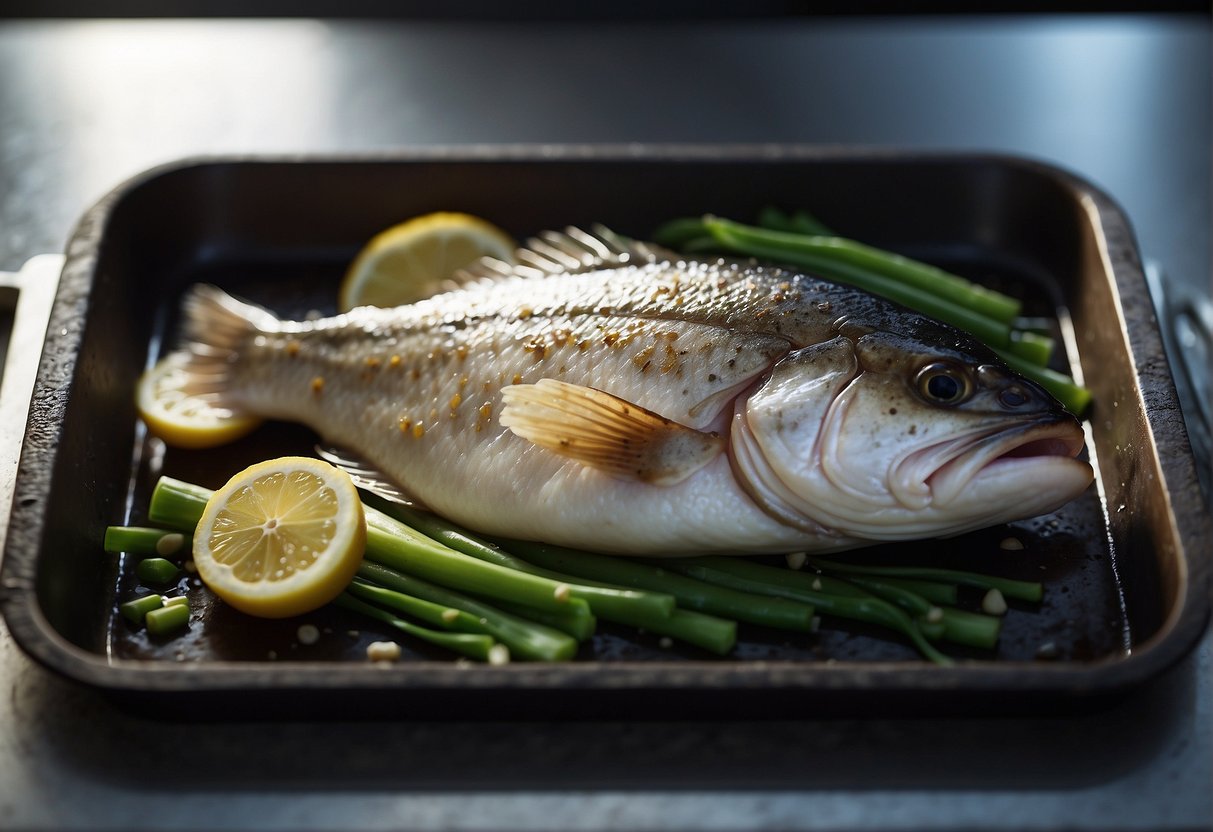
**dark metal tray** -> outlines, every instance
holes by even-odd
[[[67,676],[132,702],[150,702],[180,716],[299,716],[403,714],[424,700],[427,713],[552,716],[795,713],[835,710],[1015,712],[1120,693],[1156,675],[1192,647],[1208,615],[1207,517],[1134,240],[1124,214],[1093,186],[1050,166],[1004,157],[835,152],[793,147],[570,148],[435,149],[387,158],[198,160],[150,172],[118,189],[86,213],[71,243],[51,317],[18,470],[0,589],[0,607],[16,640],[30,655]],[[209,452],[167,451],[138,425],[131,395],[137,375],[175,338],[178,299],[191,283],[208,280],[292,316],[331,308],[343,267],[373,233],[412,215],[445,208],[483,215],[521,237],[546,229],[599,222],[640,237],[667,217],[710,212],[748,220],[765,204],[811,208],[842,233],[931,261],[1021,295],[1032,313],[1053,317],[1067,349],[1058,366],[1082,375],[1095,394],[1087,445],[1099,477],[1087,495],[1052,515],[927,544],[888,546],[855,555],[880,561],[925,559],[1046,581],[1044,603],[1012,608],[996,655],[960,652],[957,667],[930,666],[896,638],[832,622],[809,638],[744,629],[736,654],[720,659],[605,626],[573,664],[468,667],[408,644],[403,662],[386,669],[365,662],[365,643],[389,634],[334,609],[305,617],[325,633],[316,646],[296,643],[298,621],[255,622],[210,601],[205,589],[186,583],[199,616],[185,636],[161,644],[126,626],[115,608],[137,588],[129,563],[103,554],[100,543],[107,523],[139,522],[156,475],[167,473],[216,487],[241,466],[280,453],[309,451],[315,437],[300,428],[271,423],[233,446]],[[1010,534],[1027,544],[1022,552],[1003,552],[998,542]]]

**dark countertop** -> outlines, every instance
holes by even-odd
[[[1134,220],[1142,249],[1179,286],[1208,295],[1210,250],[1210,30],[1208,17],[1045,17],[1030,18],[798,19],[697,24],[483,24],[281,21],[223,22],[15,22],[0,24],[0,269],[15,269],[35,253],[63,251],[74,220],[108,189],[149,166],[195,154],[381,151],[422,144],[534,142],[790,142],[1006,152],[1034,157],[1071,169],[1107,190]],[[1036,719],[821,719],[698,723],[571,723],[315,723],[199,725],[143,720],[34,666],[0,630],[0,828],[522,828],[967,828],[1188,829],[1213,825],[1213,634],[1160,680],[1104,711]]]

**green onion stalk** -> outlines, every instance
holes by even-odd
[[[492,614],[489,603],[442,593],[439,586],[427,591],[427,580],[436,584],[453,583],[464,593],[503,598],[523,608],[545,610],[582,632],[593,632],[593,619],[584,600],[571,597],[565,584],[489,564],[448,549],[367,506],[366,510],[368,530],[364,578],[369,563],[378,565],[381,571],[370,570],[375,580],[386,581],[387,570],[395,570],[413,577],[406,586],[413,596],[430,591],[429,604],[450,605],[466,613],[486,619],[482,631],[487,640],[441,639],[394,623],[391,625],[431,642],[451,645],[465,655],[488,655],[487,650],[500,640],[519,658],[568,659],[576,649],[572,639],[541,624],[532,625],[529,632],[522,632],[528,626],[522,617],[506,613]],[[155,487],[149,507],[149,520],[192,534],[213,491],[169,477],[162,477]],[[368,602],[349,593],[340,603],[345,607],[366,613]]]
[[[671,559],[618,558],[522,541],[491,541],[430,514],[385,502],[382,509],[367,505],[367,549],[357,577],[336,602],[429,642],[490,662],[507,655],[528,660],[561,661],[573,658],[579,642],[592,636],[598,618],[679,640],[722,655],[735,646],[738,622],[801,632],[812,631],[817,614],[870,623],[901,633],[927,658],[943,665],[952,661],[931,643],[941,639],[986,650],[994,647],[999,635],[1000,619],[956,609],[957,585],[999,590],[1009,598],[1038,602],[1041,585],[954,570],[856,565],[822,558],[809,559],[815,573],[770,567],[736,556]],[[154,491],[148,513],[151,521],[192,534],[212,491],[163,476]],[[135,623],[157,604],[158,596],[122,610]]]
[[[494,565],[562,583],[576,597],[585,599],[597,617],[681,641],[721,655],[728,653],[736,644],[736,622],[693,610],[674,607],[674,596],[669,593],[636,590],[618,582],[595,581],[537,565],[432,514],[418,512],[400,505],[383,503],[383,509],[412,528],[451,548]],[[655,598],[670,602],[666,610],[636,603],[624,603],[622,599]]]
[[[851,240],[823,233],[824,228],[810,218],[803,228],[816,228],[817,234],[795,230],[790,219],[769,212],[759,220],[767,227],[751,226],[718,217],[680,218],[665,224],[652,235],[656,243],[689,253],[713,251],[768,260],[804,268],[826,278],[861,288],[969,332],[1000,355],[1010,368],[1043,386],[1073,413],[1082,416],[1091,403],[1090,393],[1070,378],[1047,367],[1055,347],[1052,339],[1035,331],[1015,328],[1021,309],[1018,301],[935,267]]]

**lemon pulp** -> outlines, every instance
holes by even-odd
[[[194,539],[194,560],[200,576],[210,589],[233,607],[258,616],[276,618],[298,615],[328,603],[346,587],[356,572],[365,546],[365,517],[356,489],[347,474],[320,460],[301,457],[287,457],[257,464],[236,475],[209,499]]]
[[[140,415],[152,433],[174,447],[189,448],[208,448],[228,443],[249,433],[261,423],[260,419],[216,406],[195,391],[186,367],[188,356],[185,352],[174,352],[163,358],[141,376],[136,389],[136,405]]]

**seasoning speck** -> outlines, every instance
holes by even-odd
[[[557,601],[563,603],[568,601],[571,596],[571,589],[569,585],[562,583],[555,588],[553,595]]]
[[[367,644],[366,651],[367,659],[373,662],[393,662],[398,661],[401,656],[401,648],[399,644],[393,641],[378,641]]]
[[[1006,537],[1000,541],[999,546],[1001,550],[1014,551],[1022,550],[1025,548],[1023,542],[1015,537]]]
[[[173,554],[180,550],[185,540],[184,535],[177,533],[168,533],[161,536],[157,541],[155,545],[156,552],[162,556],[165,556]]]
[[[444,621],[448,623],[452,623],[458,619],[459,615],[459,610],[451,608],[453,609],[447,609],[442,612],[441,616]]]
[[[815,591],[822,591],[823,587],[820,578],[815,578],[811,584],[811,588]]]
[[[305,645],[313,645],[320,639],[320,631],[316,626],[309,624],[304,624],[297,629],[296,636],[299,643]]]
[[[488,664],[498,666],[508,664],[510,660],[510,654],[508,648],[503,644],[498,643],[493,645],[489,650],[488,655]]]
[[[1006,601],[1000,590],[994,588],[986,592],[982,600],[981,605],[982,611],[989,615],[1002,616],[1007,612],[1008,608]]]
[[[795,570],[799,570],[803,568],[807,560],[807,553],[803,552],[788,553],[785,557],[788,568]]]

